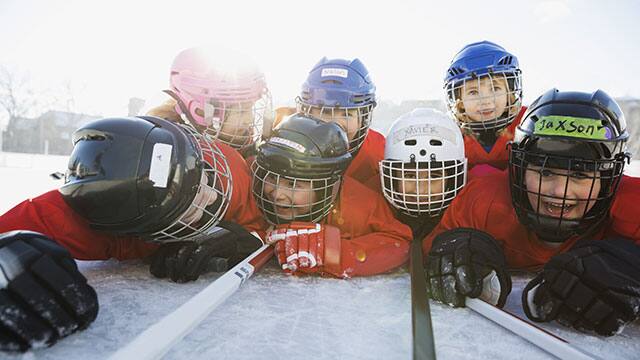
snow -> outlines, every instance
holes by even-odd
[[[380,276],[342,280],[283,275],[274,263],[270,263],[213,312],[198,326],[167,353],[166,359],[257,359],[302,357],[313,359],[379,359],[384,358],[411,359],[411,321],[410,280],[406,268]],[[148,265],[140,261],[78,261],[79,267],[98,294],[100,309],[97,319],[88,329],[65,338],[51,348],[39,349],[22,354],[1,353],[0,357],[11,359],[99,359],[108,357],[140,333],[185,302],[215,279],[217,275],[212,274],[193,283],[181,284],[154,278],[148,273]],[[468,309],[457,309],[431,302],[436,347],[439,359],[511,358],[530,359],[549,358],[548,354]],[[17,167],[6,159],[7,155],[0,153],[0,175],[4,179],[0,201],[0,213],[24,199],[56,187],[62,183],[48,178],[49,173],[63,170],[67,161],[62,157],[42,157],[33,161],[27,166]],[[632,359],[640,355],[640,321],[626,327],[622,333],[610,338],[582,334],[554,323],[540,325],[587,351],[603,358]],[[521,292],[529,278],[525,275],[515,275],[514,286],[505,309],[524,317],[520,303]],[[633,173],[640,176],[640,163],[630,166]]]

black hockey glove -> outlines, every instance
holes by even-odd
[[[522,301],[525,313],[532,320],[542,322],[556,320],[564,325],[569,326],[581,331],[593,331],[600,335],[610,336],[620,332],[626,324],[638,318],[640,314],[640,246],[635,245],[632,241],[624,239],[611,239],[613,240],[585,241],[577,243],[571,250],[553,257],[544,267],[543,271],[527,284],[522,294]]]
[[[176,282],[185,282],[197,280],[199,276],[208,272],[224,272],[231,268],[262,246],[262,242],[241,226],[232,222],[222,221],[218,226],[220,230],[203,240],[195,242],[186,241],[161,245],[152,257],[150,271],[152,275],[161,278],[167,277]]]
[[[0,235],[0,349],[6,351],[25,351],[31,348],[49,346],[61,338],[86,327],[95,320],[98,312],[98,301],[96,293],[79,271],[69,252],[44,235],[29,231],[12,231]]]
[[[434,240],[430,251],[426,260],[425,269],[430,288],[430,296],[434,299],[458,307],[465,306],[465,297],[480,298],[492,304],[502,307],[505,303],[507,297],[511,290],[511,280],[507,271],[503,252],[496,240],[490,235],[484,232],[468,228],[458,228],[439,234]]]

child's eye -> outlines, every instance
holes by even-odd
[[[540,173],[542,177],[549,177],[554,175],[554,174],[551,170],[547,169],[542,169],[538,172]]]
[[[582,172],[572,172],[570,175],[573,179],[583,180],[591,177],[587,174]]]
[[[476,90],[468,90],[467,93],[467,95],[472,96],[474,96],[478,94],[478,91]]]

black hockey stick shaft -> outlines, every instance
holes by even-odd
[[[436,359],[432,322],[427,290],[427,282],[423,266],[422,242],[420,236],[413,240],[411,247],[410,256],[411,290],[412,312],[413,357],[414,360],[430,359]]]

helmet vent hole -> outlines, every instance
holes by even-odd
[[[500,65],[510,65],[512,63],[513,59],[513,57],[511,56],[505,56],[497,63]]]
[[[442,141],[435,139],[433,139],[429,141],[430,145],[435,146],[441,146],[443,145]]]
[[[414,146],[418,143],[417,142],[415,139],[411,139],[409,140],[405,140],[404,144],[408,146]]]
[[[424,149],[422,149],[421,148],[420,153],[421,156],[425,156],[427,153],[428,152]]]

